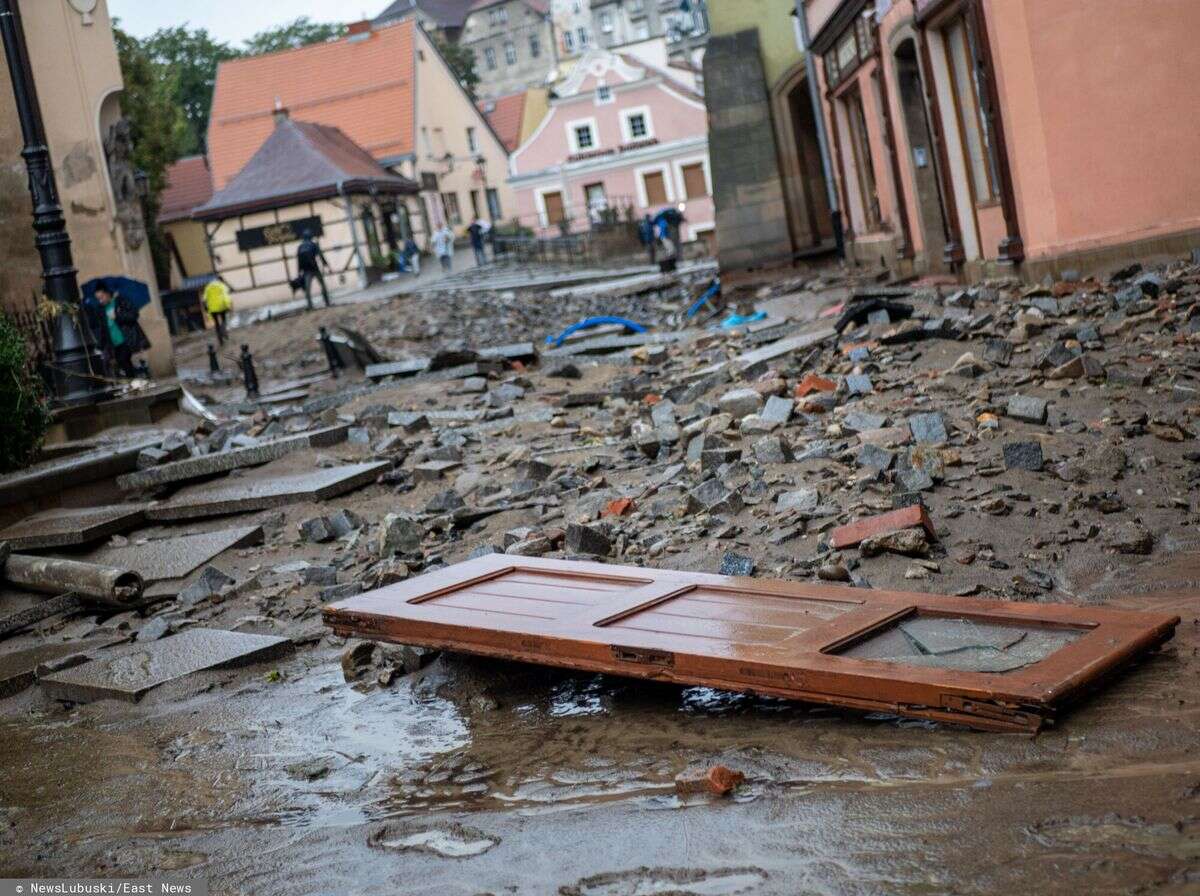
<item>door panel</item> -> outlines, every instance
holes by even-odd
[[[1169,639],[1179,621],[1177,616],[1065,605],[1010,603],[906,593],[555,560],[488,555],[326,607],[324,619],[338,634],[429,646],[570,668],[767,694],[785,698],[955,722],[995,731],[1034,731],[1101,678]]]

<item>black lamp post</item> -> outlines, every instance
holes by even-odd
[[[495,222],[491,205],[488,198],[487,165],[487,159],[481,154],[476,157],[475,161],[483,188],[483,198],[488,214],[488,219],[494,226]]]
[[[22,154],[26,164],[33,207],[35,242],[40,256],[46,296],[58,305],[53,322],[53,360],[52,385],[55,403],[62,406],[93,403],[112,396],[112,390],[104,380],[94,377],[107,371],[103,357],[93,346],[87,326],[82,320],[81,298],[71,251],[71,244],[58,194],[43,122],[16,0],[0,0],[0,33],[6,56],[24,142]]]

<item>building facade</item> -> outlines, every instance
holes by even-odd
[[[811,94],[793,5],[777,0],[716,0],[710,7],[712,30],[704,56],[705,94],[710,116],[710,151],[713,162],[720,260],[724,271],[791,263],[795,258],[831,249],[834,237]]]
[[[20,5],[21,18],[73,254],[81,282],[101,276],[124,276],[147,283],[151,291],[151,303],[142,310],[139,318],[153,347],[145,355],[154,376],[167,376],[174,372],[173,348],[162,309],[129,154],[128,130],[119,107],[123,84],[106,1],[100,0],[89,15],[82,15],[65,0],[27,0]],[[42,293],[40,261],[35,246],[27,178],[21,152],[23,143],[6,64],[0,67],[0,260],[0,307],[32,334],[36,329],[36,304]]]
[[[552,0],[552,19],[559,60],[564,61],[577,59],[591,48],[594,42],[593,22],[589,0]]]
[[[475,91],[480,98],[487,99],[516,93],[525,89],[547,85],[554,78],[558,62],[553,23],[548,0],[477,0],[468,13],[459,42],[474,52],[479,83]]]
[[[714,219],[705,109],[702,97],[665,73],[625,56],[594,48],[578,61],[570,76],[557,86],[548,113],[535,133],[510,157],[510,183],[514,190],[521,223],[546,236],[582,230],[607,213],[640,217],[674,204],[684,208],[683,241],[712,240]]]
[[[806,11],[814,53],[819,54],[824,110],[833,138],[836,175],[852,254],[860,263],[883,263],[900,272],[951,271],[973,276],[1005,271],[1036,279],[1065,270],[1102,271],[1134,259],[1177,253],[1200,244],[1200,173],[1193,162],[1200,150],[1200,131],[1182,110],[1195,108],[1200,100],[1200,57],[1191,45],[1200,28],[1200,6],[1188,0],[1158,0],[1150,7],[1107,3],[1099,15],[1095,4],[1060,0],[808,0]]]
[[[391,266],[391,257],[410,236],[417,184],[386,169],[336,127],[292,120],[286,109],[275,112],[275,130],[241,170],[207,202],[192,210],[192,218],[202,224],[214,272],[231,287],[239,307],[254,306],[293,297],[299,272],[295,251],[307,232],[318,239],[331,272],[330,290],[349,280],[362,287]]]
[[[160,209],[157,222],[168,248],[170,264],[170,289],[175,290],[182,288],[187,282],[213,273],[213,265],[203,224],[193,218],[193,210],[211,200],[213,193],[213,181],[207,158],[201,154],[178,159],[167,171],[167,184],[160,198]]]
[[[708,0],[590,0],[594,31],[598,45],[609,49],[660,37],[682,50],[702,44],[709,30]]]
[[[274,110],[285,106],[296,119],[336,127],[389,170],[417,183],[421,192],[411,219],[392,223],[409,229],[417,244],[427,250],[431,233],[444,223],[461,230],[475,213],[499,221],[512,214],[514,196],[505,182],[508,153],[475,101],[464,91],[432,39],[414,17],[387,26],[360,30],[338,41],[223,63],[218,70],[208,142],[214,188],[221,191],[274,131]]]

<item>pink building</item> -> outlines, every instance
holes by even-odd
[[[713,239],[714,215],[707,137],[707,118],[703,98],[680,79],[628,55],[593,49],[581,58],[568,77],[555,88],[547,115],[528,140],[511,155],[509,184],[514,188],[521,223],[546,236],[582,231],[606,213],[631,211],[639,217],[671,205],[684,205],[683,242]]]
[[[1153,0],[1137,3],[1072,0],[804,0],[832,148],[833,166],[850,252],[862,264],[885,263],[900,273],[953,270],[972,277],[1012,273],[1034,281],[1069,270],[1103,273],[1132,261],[1179,255],[1200,245],[1200,132],[1195,111],[1200,104],[1200,55],[1194,46],[1200,30],[1200,0]]]

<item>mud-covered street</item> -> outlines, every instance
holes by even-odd
[[[140,700],[63,701],[32,679],[0,701],[0,877],[92,877],[170,874],[210,880],[211,893],[555,894],[589,896],[994,893],[1186,893],[1200,890],[1200,503],[1200,354],[1200,266],[1179,261],[1103,279],[1024,285],[1001,280],[970,289],[927,282],[884,287],[831,266],[726,288],[723,305],[685,316],[712,276],[711,268],[533,289],[494,289],[478,274],[391,301],[345,305],[238,327],[212,375],[203,339],[177,347],[181,383],[212,419],[180,411],[156,423],[143,471],[348,424],[342,439],[212,476],[123,491],[111,477],[62,493],[59,505],[204,503],[206,491],[373,462],[384,465],[372,483],[334,497],[223,515],[153,520],[106,540],[114,547],[246,526],[263,533],[204,561],[146,609],[54,615],[0,643],[0,670],[19,652],[73,643],[85,657],[129,655],[198,627],[282,637],[291,652],[238,668],[206,668],[151,687]],[[1100,686],[1036,735],[987,733],[881,711],[875,713],[336,638],[321,619],[326,605],[490,552],[1039,604],[1101,605],[1182,617],[1173,640]],[[317,328],[348,327],[388,362],[433,360],[373,381],[352,361],[332,379]],[[837,527],[920,503],[935,529],[884,530],[839,551],[830,544]],[[548,348],[546,338],[592,315],[620,315],[648,328],[633,336],[610,324]],[[724,798],[680,785],[718,764],[746,778]],[[234,361],[243,343],[253,352],[261,395],[248,399]],[[488,358],[487,348],[532,342],[537,356]],[[0,593],[3,615],[32,606],[27,593]],[[46,507],[26,499],[5,525]],[[103,438],[130,440],[150,430],[126,427]],[[732,314],[762,318],[722,328]]]

